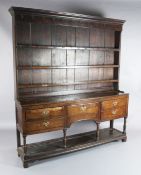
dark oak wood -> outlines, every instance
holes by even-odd
[[[16,128],[17,136],[17,145],[18,153],[23,162],[23,166],[27,168],[29,163],[34,161],[83,149],[117,140],[126,141],[126,120],[128,113],[128,101],[129,95],[119,90],[120,44],[122,28],[124,21],[115,19],[101,18],[93,16],[49,11],[43,10],[15,7],[9,8],[12,16],[13,26],[14,69],[15,83]],[[79,134],[71,136],[67,136],[67,131],[73,123],[84,120],[89,120],[96,123],[97,130],[87,133]],[[57,131],[62,130],[63,137],[53,140],[38,143],[28,144],[26,140],[27,136],[47,132]],[[113,125],[114,119],[124,118],[123,131],[116,130]],[[110,127],[104,130],[100,128],[100,123],[105,121],[110,121]],[[21,134],[23,137],[23,143],[21,146]]]

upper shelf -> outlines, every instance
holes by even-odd
[[[68,47],[64,46],[56,46],[42,45],[25,44],[17,44],[16,47],[19,48],[32,48],[47,49],[59,49],[74,50],[91,50],[106,51],[120,51],[120,49],[118,48],[111,48],[107,47],[109,48],[105,47],[74,47],[66,46]]]

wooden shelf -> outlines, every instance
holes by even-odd
[[[20,70],[24,70],[27,69],[25,70],[32,69],[74,69],[89,68],[117,68],[120,66],[118,65],[77,65],[75,66],[18,66],[17,69]]]
[[[65,101],[68,96],[69,100],[74,100],[77,98],[73,97],[78,94],[78,99],[80,99],[80,94],[83,95],[87,94],[91,94],[89,97],[90,99],[93,95],[91,93],[93,93],[94,94],[94,97],[99,97],[111,95],[117,95],[118,92],[119,94],[119,92],[110,87],[98,87],[100,88],[96,87],[98,88],[88,89],[79,90],[75,89],[76,90],[62,91],[46,92],[44,90],[44,92],[39,91],[25,92],[20,93],[19,98],[23,100],[27,99],[31,98],[29,99],[35,98],[36,103],[37,98],[40,98],[45,99],[46,103],[49,99],[50,102],[53,102],[53,101],[50,99],[55,97],[56,99],[54,102],[57,101],[55,102],[60,101],[61,101],[65,99]],[[50,97],[51,98],[46,98],[46,97]],[[57,96],[58,98],[56,98]]]
[[[57,102],[61,102],[69,100],[80,100],[88,98],[92,98],[108,96],[118,95],[124,92],[120,91],[116,91],[113,89],[109,89],[112,87],[100,87],[95,90],[98,90],[94,92],[94,91],[86,89],[84,90],[73,90],[73,95],[71,90],[70,94],[64,95],[65,91],[62,91],[60,95],[55,94],[55,96],[51,96],[51,94],[43,92],[33,92],[35,91],[28,93],[30,92],[24,92],[24,95],[20,96],[19,100],[22,105],[36,104],[39,103]],[[101,91],[98,91],[99,90]],[[75,93],[76,92],[78,93]],[[29,97],[31,98],[28,98]]]
[[[77,47],[63,46],[55,46],[43,45],[39,45],[25,44],[17,44],[16,48],[17,47],[18,48],[22,47],[20,48],[32,48],[47,49],[59,49],[74,50],[94,50],[109,51],[120,51],[120,49],[118,48],[104,47]]]
[[[98,141],[96,135],[96,131],[91,131],[84,133],[79,133],[81,134],[67,136],[67,148],[64,148],[63,143],[63,138],[51,139],[53,140],[39,142],[37,143],[32,143],[27,145],[27,151],[28,152],[24,153],[24,148],[23,144],[22,146],[18,148],[18,154],[22,157],[24,157],[25,155],[26,160],[28,163],[32,163],[35,161],[34,157],[37,157],[37,160],[41,160],[46,158],[50,158],[56,156],[62,155],[66,153],[76,152],[75,151],[77,150],[78,151],[89,148],[104,144],[115,141],[126,139],[128,137],[123,132],[116,129],[113,129],[112,133],[111,131],[110,133],[110,128],[100,129],[100,138]]]
[[[62,83],[49,83],[39,84],[41,83],[35,84],[20,84],[19,83],[18,88],[33,88],[46,87],[50,87],[61,86],[76,85],[90,84],[99,83],[114,83],[119,81],[117,80],[94,80],[92,81],[86,81],[76,82]]]

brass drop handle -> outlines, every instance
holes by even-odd
[[[87,107],[84,105],[81,106],[81,111],[85,111]]]
[[[115,101],[113,102],[113,106],[115,106],[119,103],[116,101]]]
[[[44,110],[42,113],[43,118],[44,116],[43,126],[48,127],[49,123],[48,119],[49,111],[48,110]]]
[[[117,112],[117,109],[113,110],[112,109],[112,113],[114,116]]]
[[[42,114],[44,117],[48,115],[50,113],[48,112],[50,111],[46,110],[42,112]]]
[[[45,121],[48,119],[49,111],[48,110],[44,110],[42,113],[42,115]]]
[[[50,125],[49,121],[44,121],[43,124],[45,127],[48,127],[49,123]]]

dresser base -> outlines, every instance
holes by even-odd
[[[104,129],[101,129],[100,132],[99,140],[97,140],[96,133],[96,131],[92,131],[90,132],[73,135],[67,137],[67,146],[65,149],[63,138],[54,139],[46,141],[35,143],[27,144],[26,149],[26,153],[24,153],[25,148],[22,146],[18,148],[18,154],[21,158],[22,159],[24,168],[27,168],[29,163],[32,163],[38,160],[46,159],[49,158],[73,152],[100,145],[114,141],[121,140],[124,142],[126,141],[127,137],[124,133],[118,130],[114,129],[112,131],[108,128]]]

